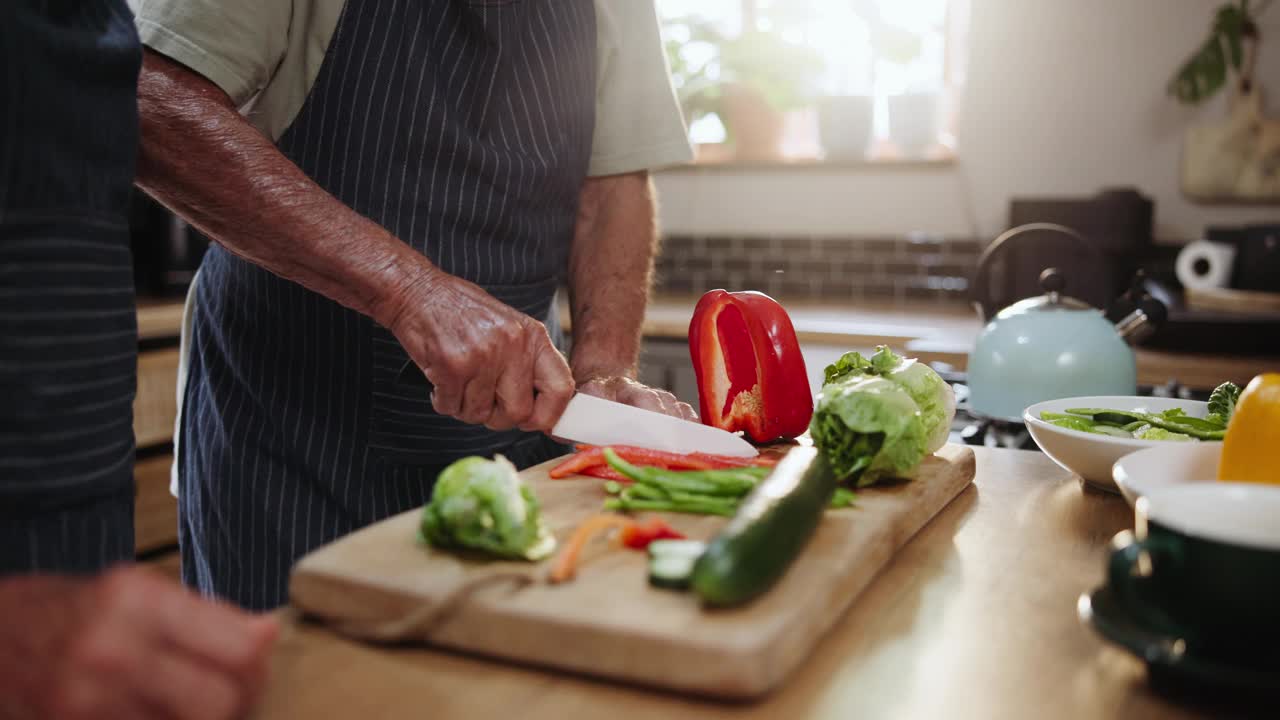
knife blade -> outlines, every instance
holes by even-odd
[[[616,402],[577,393],[571,400],[550,434],[554,437],[577,444],[602,446],[613,445],[626,445],[678,453],[702,452],[740,457],[756,457],[759,450],[739,436],[717,428]],[[429,391],[432,385],[415,364],[411,360],[400,369],[396,382]]]
[[[754,457],[758,455],[757,449],[739,436],[717,428],[651,411],[583,394],[578,392],[570,401],[563,414],[551,431],[551,436],[581,444],[600,446],[627,445],[678,453],[702,452],[740,457]]]

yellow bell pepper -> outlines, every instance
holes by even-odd
[[[1241,394],[1228,426],[1219,466],[1218,479],[1224,481],[1280,484],[1280,373],[1267,373],[1254,378]]]

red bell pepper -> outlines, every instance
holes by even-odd
[[[780,304],[763,293],[713,290],[703,295],[696,307],[689,331],[690,351],[699,389],[701,416],[703,423],[732,432],[743,430],[753,440],[760,443],[799,436],[807,430],[813,411],[813,399],[804,362],[791,320]]]
[[[660,518],[654,516],[642,524],[638,522],[621,530],[620,537],[622,544],[629,548],[640,550],[647,549],[650,543],[657,540],[670,539],[687,539],[684,535],[672,528]]]

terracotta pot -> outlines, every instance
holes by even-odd
[[[722,93],[722,118],[734,146],[734,157],[738,160],[761,161],[776,161],[782,159],[781,148],[783,121],[782,114],[776,110],[758,90],[750,86],[731,83],[724,85]]]

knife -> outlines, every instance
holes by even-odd
[[[706,425],[576,392],[550,434],[554,437],[577,444],[601,446],[626,445],[677,453],[701,452],[740,457],[754,457],[758,455],[757,449],[738,435]],[[398,373],[397,383],[410,387],[420,387],[429,392],[432,386],[416,364],[410,361]]]

